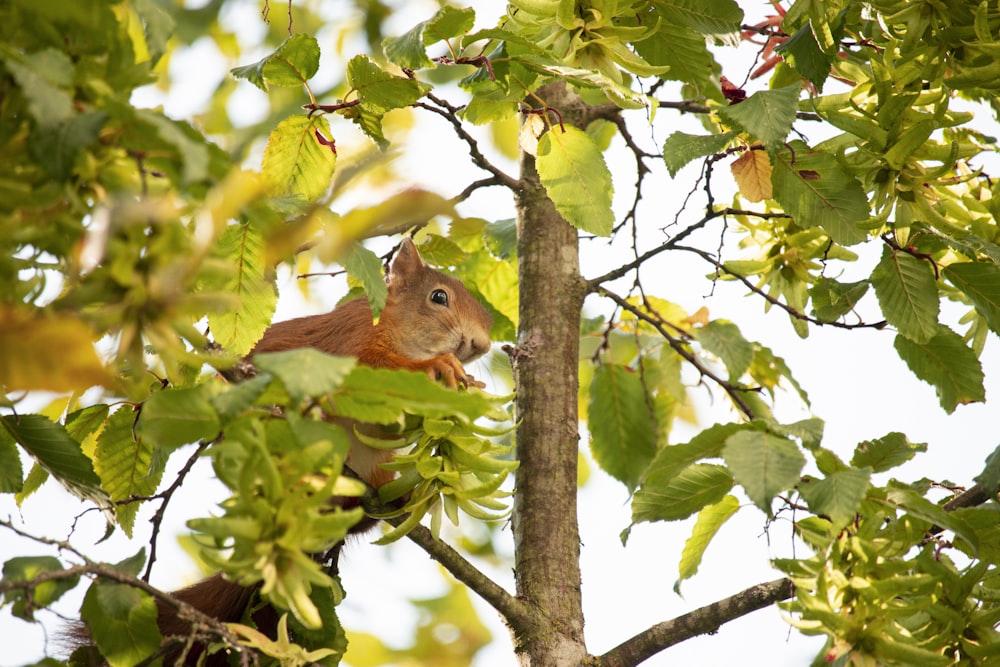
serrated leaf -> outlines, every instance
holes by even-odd
[[[388,60],[405,69],[414,70],[426,67],[431,67],[435,64],[426,56],[426,47],[441,41],[465,34],[472,28],[475,20],[475,12],[473,8],[458,8],[447,5],[439,10],[430,20],[419,23],[399,38],[389,38],[383,41],[383,49]]]
[[[82,617],[86,621],[93,639],[111,667],[131,667],[140,663],[161,645],[162,638],[156,624],[157,611],[153,598],[143,591],[128,585],[113,583],[95,583],[88,590],[81,608]]]
[[[79,575],[48,580],[32,587],[29,595],[24,589],[12,588],[6,592],[3,599],[5,604],[12,604],[11,614],[26,621],[35,621],[33,611],[47,607],[60,598],[63,594],[76,586],[79,581]],[[10,558],[4,563],[2,573],[2,582],[25,582],[34,580],[41,575],[48,572],[56,572],[64,569],[63,563],[53,556],[20,556]]]
[[[191,387],[168,388],[151,395],[143,404],[136,426],[138,435],[147,440],[155,447],[161,447],[169,451],[183,445],[214,438],[219,434],[220,428],[219,418],[210,400],[211,395],[209,385],[204,384]]]
[[[829,517],[835,527],[842,527],[852,520],[858,510],[870,484],[871,468],[861,468],[835,472],[822,479],[803,480],[797,488],[814,513]]]
[[[646,389],[639,373],[620,365],[606,363],[598,367],[592,380],[588,410],[591,439],[591,450],[595,459],[601,468],[626,485],[630,490],[635,488],[641,476],[656,452],[656,423],[652,415]]]
[[[868,200],[860,183],[844,169],[833,155],[811,149],[801,141],[794,141],[790,143],[791,150],[780,150],[772,156],[772,182],[774,199],[803,227],[817,226],[825,230],[836,243],[847,246],[867,240],[867,233],[855,224],[867,220],[869,216]]]
[[[303,84],[313,77],[318,70],[320,53],[319,45],[314,37],[303,34],[297,34],[288,38],[272,53],[250,65],[233,68],[230,72],[234,77],[246,79],[266,93],[269,85],[286,86],[294,86]]]
[[[155,493],[163,473],[162,465],[154,465],[153,445],[141,438],[136,439],[133,429],[135,414],[133,410],[123,407],[111,416],[99,438],[95,454],[94,467],[102,481],[102,486],[110,495],[113,502],[125,501],[133,497],[148,497]],[[116,514],[119,524],[130,539],[140,502],[130,502],[116,505]]]
[[[749,424],[716,424],[704,430],[687,443],[662,446],[659,450],[643,476],[643,485],[660,486],[667,484],[686,467],[699,460],[719,457],[728,437],[735,433],[745,430],[759,430],[764,427],[762,423],[754,422]]]
[[[783,88],[759,91],[737,104],[719,108],[718,112],[720,116],[757,139],[766,147],[769,153],[773,154],[783,147],[795,119],[798,108],[798,100],[801,89],[799,84]]]
[[[691,332],[695,339],[707,350],[721,359],[726,366],[730,380],[738,380],[748,370],[753,359],[754,353],[752,345],[745,339],[737,326],[731,322],[720,320],[715,320],[702,327],[693,328]]]
[[[964,342],[962,337],[943,326],[938,326],[938,333],[925,343],[918,343],[902,335],[896,337],[894,345],[900,357],[918,378],[934,386],[942,408],[951,414],[958,405],[985,401],[984,377],[981,365],[975,354]]]
[[[918,259],[907,253],[892,250],[886,247],[880,261],[871,274],[871,281],[885,319],[905,337],[917,343],[925,343],[938,333],[938,315],[940,304],[933,269],[929,262]]]
[[[679,575],[674,587],[675,592],[679,592],[680,583],[696,575],[704,554],[712,539],[725,522],[734,515],[739,508],[739,501],[733,496],[727,495],[718,502],[705,507],[699,512],[690,537],[686,540],[679,563]]]
[[[991,330],[1000,334],[1000,267],[994,264],[983,262],[964,262],[953,264],[943,270],[943,275],[966,295],[979,313],[983,316]]]
[[[487,252],[476,252],[471,255],[467,261],[462,264],[460,270],[463,281],[471,283],[482,296],[492,307],[506,318],[516,327],[518,322],[518,291],[516,287],[518,279],[516,266],[513,262],[498,260]]]
[[[395,76],[385,71],[368,56],[360,55],[352,58],[348,65],[348,83],[357,94],[362,106],[383,113],[393,109],[406,107],[420,99],[430,90],[429,86],[413,79]]]
[[[800,28],[783,43],[774,50],[804,78],[813,84],[818,91],[822,91],[823,85],[831,71],[832,60],[821,50],[813,32],[811,23],[807,23]]]
[[[850,283],[842,283],[822,276],[809,290],[814,316],[821,320],[833,322],[853,310],[861,299],[867,292],[869,285],[868,281],[861,281]]]
[[[254,364],[259,370],[269,373],[279,380],[294,400],[300,402],[311,398],[324,396],[340,386],[349,373],[355,368],[356,360],[346,357],[332,356],[311,348],[293,350],[254,355]]]
[[[273,281],[267,278],[268,270],[264,237],[250,224],[239,224],[228,227],[217,243],[216,254],[234,270],[224,281],[211,287],[223,293],[233,295],[240,299],[240,306],[209,314],[208,318],[210,329],[216,342],[233,355],[244,356],[251,350],[269,324],[274,314],[277,302],[277,293]]]
[[[636,493],[632,502],[632,523],[644,521],[669,521],[685,519],[706,506],[719,502],[733,487],[733,477],[725,467],[714,464],[695,464],[685,468],[668,482],[664,484],[645,483]]]
[[[317,133],[330,137],[329,125],[324,115],[309,116],[294,115],[280,122],[270,134],[262,162],[262,173],[267,183],[270,194],[277,196],[298,195],[310,202],[325,193],[329,187],[336,165],[336,152],[329,146],[323,145],[317,137]]]
[[[388,295],[388,289],[382,271],[382,261],[376,254],[358,243],[354,243],[349,246],[341,261],[343,266],[349,275],[360,282],[367,296],[372,315],[373,321],[377,322],[382,310],[385,306]]]
[[[575,127],[568,126],[564,128],[554,127],[539,139],[536,165],[541,181],[558,212],[575,227],[585,232],[609,237],[614,221],[614,215],[611,208],[613,191],[611,175],[599,149],[589,135]]]
[[[672,179],[679,170],[693,160],[721,152],[738,133],[732,131],[719,134],[701,135],[692,135],[677,131],[670,135],[663,144],[663,156]]]
[[[732,0],[661,0],[656,3],[657,10],[664,16],[666,21],[676,25],[688,26],[719,43],[723,43],[733,46],[739,43],[739,32],[744,13],[737,3]]]
[[[856,468],[869,467],[875,472],[884,472],[900,465],[911,459],[918,453],[926,451],[928,445],[921,443],[911,443],[903,433],[894,432],[875,440],[865,441],[858,444],[851,459],[851,465]]]
[[[771,514],[771,501],[777,495],[795,485],[805,464],[805,457],[796,445],[789,440],[765,432],[743,431],[728,437],[722,455],[734,477],[743,487],[750,499],[766,513]]]
[[[13,439],[38,461],[41,466],[54,476],[72,493],[82,498],[89,499],[104,505],[106,497],[100,487],[100,480],[94,471],[91,460],[84,455],[78,442],[71,437],[62,425],[53,422],[42,415],[29,414],[27,415],[7,415],[0,417],[0,422]]]
[[[15,442],[11,434],[4,429],[0,429],[0,493],[19,493],[23,487],[23,469]]]
[[[6,391],[31,390],[46,390],[60,392],[81,391],[95,385],[111,386],[113,379],[104,367],[93,346],[94,334],[81,319],[70,316],[39,316],[21,308],[0,307],[0,376]],[[52,354],[57,349],[60,354]]]
[[[772,168],[768,155],[764,151],[758,150],[747,150],[731,164],[731,171],[742,197],[751,202],[757,203],[772,198],[772,184],[771,180]]]

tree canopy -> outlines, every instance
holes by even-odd
[[[468,664],[490,639],[469,600],[481,597],[512,631],[514,656],[523,664],[622,666],[669,659],[671,647],[773,604],[796,632],[818,637],[816,665],[989,665],[999,656],[1000,459],[988,433],[954,431],[947,443],[894,425],[921,416],[906,397],[913,386],[936,395],[939,413],[954,418],[985,400],[1000,318],[1000,237],[995,129],[1000,85],[1000,11],[988,3],[797,0],[758,7],[732,0],[522,0],[500,3],[291,2],[281,6],[210,0],[199,7],[167,0],[10,1],[0,6],[0,500],[0,531],[19,546],[3,559],[0,605],[20,623],[51,623],[50,610],[84,619],[96,645],[74,652],[69,664],[152,665],[168,650],[204,641],[236,664]],[[414,234],[424,260],[460,278],[493,315],[489,391],[447,389],[420,374],[374,369],[308,349],[243,358],[290,300],[322,311],[344,295],[367,297],[376,318],[387,301],[383,267],[401,234]],[[617,647],[592,646],[585,638],[579,500],[597,478],[613,480],[631,515],[618,527],[622,546],[648,525],[684,542],[678,559],[647,575],[680,593],[737,520],[768,535],[773,577],[672,618],[630,628]],[[379,544],[412,541],[451,576],[445,596],[417,603],[427,618],[408,649],[342,624],[340,603],[352,591],[320,558],[367,512],[385,520]],[[154,601],[179,604],[158,581],[166,511],[198,495],[197,468],[223,489],[218,507],[184,505],[189,548],[206,567],[260,591],[282,615],[278,636],[196,615],[192,637],[161,637]],[[348,438],[329,415],[391,426],[397,479],[375,493],[343,470]],[[899,360],[891,379],[858,373],[831,414],[814,412],[809,396],[826,377],[800,376],[788,353],[794,344],[835,368],[855,353]],[[42,521],[14,517],[44,488],[57,487],[83,503]],[[848,442],[838,425],[858,419],[855,394],[874,397],[889,426]],[[972,464],[968,479],[913,474],[912,462],[942,449]],[[97,515],[119,552],[108,559],[75,526]],[[46,665],[68,660],[54,639],[38,649]],[[356,509],[330,508],[331,495],[360,497]],[[725,556],[734,570],[745,566],[740,550]]]

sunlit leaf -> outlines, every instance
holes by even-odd
[[[611,176],[600,150],[586,132],[570,126],[564,128],[554,127],[540,137],[536,164],[541,181],[559,213],[569,222],[582,231],[602,236],[610,235],[614,219],[611,208],[613,189]]]
[[[885,248],[881,260],[872,272],[871,281],[883,313],[887,321],[905,337],[917,343],[926,343],[938,333],[937,317],[940,306],[933,268],[929,262],[916,258],[909,254]]]
[[[721,465],[699,463],[689,466],[665,484],[653,484],[647,483],[634,495],[632,503],[632,523],[646,521],[673,521],[687,518],[708,505],[720,502],[733,487],[733,478],[727,469]]]
[[[116,502],[151,496],[155,493],[163,472],[162,465],[157,465],[152,445],[143,439],[136,437],[133,429],[136,415],[132,409],[122,407],[112,415],[98,440],[94,463],[95,470],[102,480],[102,486]],[[127,536],[132,537],[132,531],[140,501],[116,504],[116,513],[119,523]]]
[[[362,106],[381,112],[408,106],[423,97],[430,89],[427,85],[412,79],[392,75],[384,70],[368,56],[361,55],[353,57],[348,65],[348,83],[357,94]]]
[[[231,72],[234,77],[246,79],[266,93],[269,85],[286,86],[301,85],[313,77],[318,70],[320,53],[319,45],[314,37],[303,34],[297,34],[285,40],[273,53],[250,65],[233,68]]]
[[[679,575],[674,587],[675,592],[679,592],[680,583],[696,574],[701,563],[703,556],[711,541],[725,522],[734,515],[739,508],[739,501],[733,496],[727,495],[721,501],[705,507],[699,512],[690,537],[686,540],[679,564]]]
[[[280,122],[271,133],[264,151],[262,173],[272,194],[277,196],[297,195],[307,200],[316,199],[326,192],[330,185],[336,163],[336,152],[329,146],[323,145],[317,137],[317,133],[330,137],[330,128],[325,116],[293,115]]]
[[[798,99],[801,90],[798,85],[778,89],[758,91],[740,103],[719,108],[719,114],[725,119],[751,135],[764,144],[769,153],[773,154],[783,147],[796,116]]]
[[[398,38],[389,38],[383,41],[383,48],[388,59],[400,67],[412,70],[433,66],[435,64],[426,56],[426,47],[438,42],[463,35],[473,27],[475,16],[474,8],[458,8],[445,4],[430,20],[419,23],[406,33]]]
[[[749,201],[756,203],[772,198],[772,184],[771,179],[772,169],[770,161],[766,153],[759,150],[746,150],[731,165],[731,171],[742,196]]]

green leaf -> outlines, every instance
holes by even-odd
[[[65,420],[65,427],[70,436],[75,440],[81,443],[105,424],[109,411],[109,406],[105,404],[96,404],[68,414]]]
[[[887,321],[898,330],[901,335],[917,343],[926,343],[938,333],[938,314],[940,306],[937,287],[932,266],[929,262],[918,259],[907,253],[895,251],[885,247],[880,261],[871,274],[871,280],[882,311]]]
[[[322,195],[329,189],[336,163],[336,153],[332,146],[322,144],[318,136],[327,137],[331,134],[326,116],[316,115],[311,117],[296,115],[281,121],[270,134],[262,162],[262,173],[269,186],[270,193],[275,196],[298,195],[310,202]]]
[[[591,438],[591,450],[597,463],[607,472],[627,486],[630,490],[635,488],[642,474],[656,453],[656,426],[647,392],[640,374],[624,366],[607,363],[598,367],[592,380],[588,409]]]
[[[591,138],[583,131],[571,126],[555,127],[542,135],[538,144],[536,165],[541,181],[559,213],[574,226],[583,231],[601,236],[609,236],[614,222],[614,215],[611,208],[613,189],[611,176],[600,150]]]
[[[92,637],[111,667],[131,667],[141,662],[160,646],[162,638],[156,624],[157,611],[152,597],[136,588],[124,584],[110,583],[95,583],[88,590],[81,608],[82,617],[86,621]]]
[[[778,494],[792,487],[798,482],[801,471],[805,464],[805,457],[794,442],[765,432],[743,431],[728,437],[722,455],[736,480],[743,486],[748,496],[756,505],[769,514],[771,513],[771,501]]]
[[[885,472],[902,464],[911,459],[918,453],[926,451],[927,445],[923,443],[911,443],[903,433],[894,432],[875,440],[865,441],[858,444],[851,459],[851,466],[858,468],[869,467],[875,472]]]
[[[475,12],[473,8],[457,8],[447,5],[439,10],[430,20],[419,23],[399,38],[389,38],[383,41],[383,49],[388,60],[404,69],[415,70],[427,67],[433,67],[434,63],[426,56],[426,47],[441,41],[453,38],[466,33],[474,26]]]
[[[6,49],[0,50],[0,58],[26,99],[28,111],[42,129],[53,128],[60,123],[69,120],[74,114],[73,97],[71,93],[72,80],[75,70],[74,63],[66,53],[50,48],[34,52],[28,58],[20,54],[15,55]]]
[[[460,271],[463,282],[471,283],[488,303],[516,327],[518,320],[518,281],[517,268],[514,262],[498,260],[486,251],[472,253],[468,260],[461,265]]]
[[[382,261],[377,255],[357,242],[349,246],[341,261],[343,266],[349,275],[360,282],[367,296],[372,315],[373,321],[377,322],[381,312],[385,306],[388,295],[388,289],[382,271]]]
[[[647,482],[634,496],[632,504],[632,523],[646,521],[669,521],[685,519],[706,506],[719,502],[733,487],[733,477],[725,467],[713,464],[695,464],[688,467],[665,484],[651,484]]]
[[[163,473],[162,463],[155,464],[153,445],[141,438],[136,438],[133,430],[135,411],[123,406],[109,418],[106,426],[98,439],[95,455],[94,466],[102,481],[102,486],[110,495],[113,501],[124,501],[134,497],[148,497],[155,493]],[[139,501],[116,505],[116,514],[118,521],[126,535],[131,538],[136,515],[140,505]]]
[[[253,64],[231,69],[233,77],[246,79],[266,93],[269,85],[286,86],[294,86],[304,84],[316,74],[319,66],[320,48],[315,38],[304,34],[297,34],[287,39],[272,53]]]
[[[894,345],[900,357],[918,378],[934,386],[942,408],[951,414],[958,405],[985,401],[984,377],[981,365],[974,352],[966,345],[961,337],[946,327],[940,326],[936,335],[926,342],[918,343],[902,335],[896,337]]]
[[[836,321],[853,310],[861,299],[867,292],[869,285],[868,281],[861,281],[850,283],[842,283],[826,277],[821,277],[809,290],[814,315],[818,319],[831,322]]]
[[[984,468],[980,474],[976,476],[975,481],[980,484],[989,495],[995,495],[1000,487],[1000,446],[987,457]]]
[[[803,480],[797,488],[815,514],[828,516],[836,527],[842,527],[854,518],[868,489],[872,470],[867,468],[837,471],[822,479]]]
[[[1000,334],[1000,267],[992,263],[980,262],[964,262],[950,265],[942,271],[944,276],[967,296],[979,313],[983,316],[991,330]]]
[[[210,328],[216,342],[230,353],[239,356],[245,356],[260,338],[273,317],[277,302],[277,293],[273,280],[267,278],[269,273],[263,236],[250,223],[228,226],[216,245],[216,254],[234,271],[218,284],[210,287],[220,292],[238,297],[239,305],[209,314],[208,319]]]
[[[720,320],[715,320],[702,327],[692,329],[692,335],[706,350],[720,358],[726,366],[730,380],[737,380],[748,370],[753,359],[753,347],[742,335],[738,327],[731,322]]]
[[[49,175],[60,180],[69,179],[78,156],[82,150],[93,144],[97,140],[104,125],[108,118],[108,114],[102,111],[90,111],[76,114],[57,123],[42,133],[32,134],[30,147],[32,154]]]
[[[0,428],[0,493],[19,493],[23,487],[23,470],[19,454],[13,436],[6,430]]]
[[[353,358],[333,356],[311,348],[305,348],[278,352],[254,355],[254,364],[260,370],[271,374],[281,381],[293,400],[301,402],[311,398],[324,396],[340,386],[349,373],[355,368],[357,362]]]
[[[675,177],[682,167],[694,160],[721,152],[738,133],[734,131],[707,135],[692,135],[678,131],[670,135],[663,144],[663,154],[665,162],[671,177]]]
[[[732,45],[738,44],[740,27],[744,14],[739,5],[731,0],[659,0],[654,4],[666,21],[672,24],[688,26],[705,36],[711,38],[717,43],[725,43]]]
[[[802,88],[798,85],[778,89],[758,91],[740,103],[718,108],[718,113],[726,120],[759,140],[772,156],[783,147],[795,119],[798,108],[798,98]]]
[[[643,486],[654,486],[667,484],[685,468],[698,460],[719,457],[727,439],[733,434],[746,430],[759,430],[765,428],[761,422],[753,422],[749,424],[739,424],[731,423],[714,425],[704,430],[687,443],[663,446],[658,450],[654,459],[643,476]]]
[[[352,89],[356,92],[362,106],[377,112],[383,113],[393,109],[406,107],[416,102],[430,90],[429,86],[415,80],[392,75],[385,71],[367,55],[357,55],[348,63],[348,82]]]
[[[772,182],[774,199],[803,227],[817,226],[825,230],[836,243],[847,246],[867,240],[867,233],[857,227],[857,223],[867,220],[869,216],[869,206],[867,197],[860,183],[844,169],[832,154],[813,150],[801,141],[794,141],[790,143],[791,150],[780,150],[772,159]]]
[[[676,80],[690,84],[697,92],[695,96],[703,96],[721,100],[718,79],[721,68],[708,49],[704,37],[691,30],[685,24],[662,21],[655,33],[648,38],[629,44],[633,49],[651,65],[669,67],[666,73],[658,75],[661,79]]]
[[[679,594],[680,583],[694,576],[697,572],[705,552],[712,539],[725,522],[734,515],[739,508],[739,501],[733,495],[726,495],[721,501],[705,507],[699,512],[690,537],[686,540],[679,564],[679,577],[673,588]]]
[[[171,450],[183,445],[216,438],[220,431],[220,424],[218,416],[210,400],[211,390],[209,385],[204,384],[191,387],[168,388],[153,394],[144,402],[136,426],[138,435],[155,446]]]
[[[807,23],[801,27],[786,41],[778,46],[775,51],[804,78],[813,84],[818,91],[822,91],[824,82],[830,74],[832,61],[820,48],[813,33],[811,24]]]
[[[27,590],[19,588],[11,588],[4,595],[4,604],[12,604],[11,614],[26,621],[34,621],[34,610],[47,607],[60,598],[63,594],[76,586],[79,581],[79,575],[61,578],[54,578],[36,585]],[[3,576],[1,581],[7,583],[32,581],[44,573],[61,571],[65,568],[57,558],[50,556],[21,556],[9,558],[4,564],[2,572]]]
[[[26,415],[6,415],[0,418],[0,422],[9,434],[51,474],[57,478],[70,492],[80,497],[100,502],[106,496],[100,489],[100,480],[94,471],[91,461],[82,451],[79,443],[70,436],[62,425],[53,422],[46,417],[36,414]]]

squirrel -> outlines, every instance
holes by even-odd
[[[426,265],[410,238],[404,238],[387,275],[388,299],[376,325],[366,297],[347,301],[326,314],[303,317],[272,324],[246,358],[251,362],[254,354],[310,347],[331,354],[356,357],[359,363],[371,367],[420,371],[452,388],[459,386],[486,387],[466,372],[463,365],[483,355],[489,348],[492,317],[461,282]],[[221,622],[239,622],[254,598],[256,587],[242,586],[217,574],[171,594]],[[346,465],[358,477],[376,489],[393,478],[393,474],[380,466],[392,459],[392,452],[373,449],[357,440],[347,428],[351,446]],[[178,617],[176,609],[158,600],[158,624],[163,637],[190,635],[190,623]],[[267,604],[251,614],[259,630],[274,637],[278,614]],[[203,656],[203,665],[228,665],[227,655],[221,652]],[[204,649],[197,643],[187,655],[187,664],[196,664]],[[356,534],[368,530],[376,522],[364,520],[350,530]],[[333,498],[330,503],[345,506],[356,499]],[[163,664],[172,664],[169,654]]]

